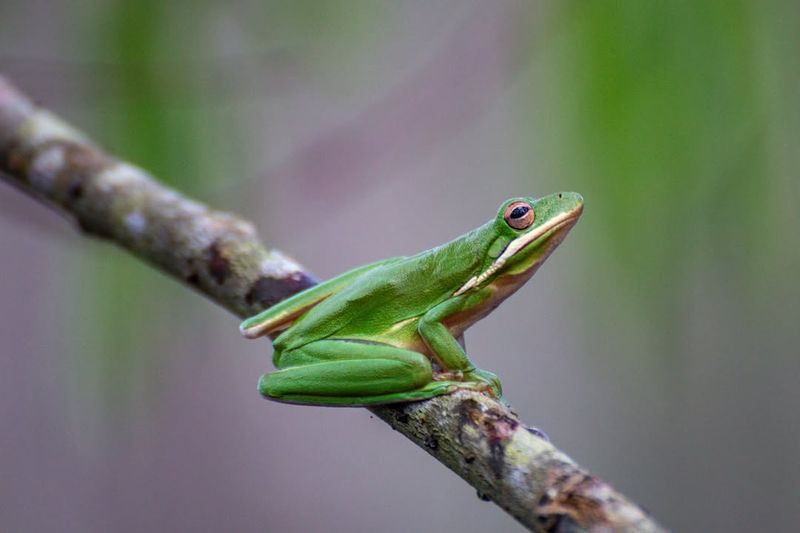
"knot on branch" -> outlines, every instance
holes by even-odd
[[[473,399],[468,399],[458,404],[458,414],[459,418],[458,437],[460,443],[465,444],[468,440],[472,440],[474,444],[485,443],[490,454],[490,459],[489,463],[497,479],[501,478],[504,472],[505,446],[520,425],[519,421],[508,413],[486,405]],[[472,432],[467,428],[473,428]]]
[[[97,227],[92,227],[87,217],[79,216],[83,209],[78,205],[84,198],[85,193],[97,175],[105,169],[115,164],[115,161],[93,146],[57,138],[45,140],[38,144],[19,142],[12,143],[4,155],[3,167],[10,173],[28,181],[31,186],[41,195],[72,213],[81,229],[89,233],[98,233],[103,236],[108,236],[107,232],[99,232]]]

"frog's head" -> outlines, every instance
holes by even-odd
[[[560,243],[577,221],[583,210],[583,198],[579,193],[563,192],[540,198],[524,197],[512,198],[501,205],[496,217],[492,222],[492,227],[495,237],[488,254],[491,260],[482,272],[472,278],[459,289],[456,294],[460,294],[481,285],[487,280],[510,276],[524,280],[530,277]]]

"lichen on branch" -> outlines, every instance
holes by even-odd
[[[281,252],[266,248],[259,240],[252,224],[232,214],[216,211],[161,184],[142,169],[109,156],[85,136],[44,109],[40,109],[0,75],[0,174],[19,188],[68,214],[84,232],[116,243],[208,297],[240,317],[250,316],[317,282],[311,274]],[[461,391],[420,402],[371,408],[373,413],[435,457],[477,489],[478,494],[502,507],[526,527],[535,531],[664,531],[645,512],[606,483],[586,472],[547,440],[541,432],[525,425],[509,408],[477,392]]]

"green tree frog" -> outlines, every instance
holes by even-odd
[[[282,402],[332,406],[364,406],[421,400],[463,389],[480,390],[502,400],[501,384],[493,373],[476,368],[465,352],[463,331],[489,313],[527,281],[569,232],[583,211],[583,199],[579,194],[564,192],[540,198],[522,197],[505,201],[493,219],[455,240],[410,257],[395,257],[356,268],[295,295],[244,321],[239,328],[245,337],[273,336],[275,371],[260,377],[259,390],[265,397]]]

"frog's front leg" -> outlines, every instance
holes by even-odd
[[[420,353],[378,343],[326,339],[314,342],[279,353],[275,359],[280,369],[263,376],[259,382],[259,391],[266,397],[283,402],[323,405],[361,406],[419,400],[450,392],[461,384],[451,381],[434,381],[430,361]]]
[[[453,335],[444,323],[445,319],[457,320],[459,312],[468,312],[476,308],[491,295],[489,291],[485,289],[454,297],[430,309],[420,320],[418,324],[418,330],[420,335],[431,350],[441,362],[447,373],[462,373],[464,386],[482,386],[487,389],[497,398],[502,398],[502,389],[498,378],[493,373],[476,368],[467,355],[461,342]]]

